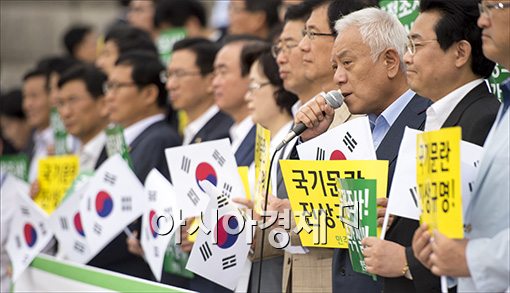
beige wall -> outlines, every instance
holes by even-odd
[[[6,90],[14,86],[19,86],[23,75],[28,69],[32,68],[41,57],[51,54],[64,53],[61,37],[70,25],[77,23],[85,23],[93,25],[98,31],[102,31],[119,15],[121,10],[116,1],[108,0],[60,0],[52,1],[0,0],[0,89]]]

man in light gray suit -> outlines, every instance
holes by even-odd
[[[510,175],[510,136],[510,114],[508,110],[510,103],[510,79],[502,83],[503,101],[493,126],[484,145],[485,153],[480,168],[476,184],[476,189],[464,215],[465,225],[465,240],[452,240],[434,230],[433,236],[427,230],[427,225],[422,225],[416,232],[413,239],[413,248],[415,256],[436,275],[443,275],[458,277],[458,292],[468,291],[489,292],[501,292],[510,289],[510,264],[509,260],[510,214],[510,183],[508,179]],[[482,28],[483,50],[485,56],[510,70],[510,63],[510,3],[506,2],[483,1],[479,6],[481,15],[478,20],[478,25]]]

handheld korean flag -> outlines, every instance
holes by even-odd
[[[214,186],[221,190],[224,190],[228,198],[231,194],[235,197],[245,197],[245,193],[242,181],[238,172],[234,155],[228,139],[222,139],[196,144],[165,149],[168,166],[174,183],[176,193],[187,197],[190,201],[181,201],[181,207],[184,218],[199,216],[202,211],[207,207],[208,196],[205,191],[198,183],[203,180],[209,181]]]
[[[305,160],[376,160],[376,155],[373,143],[369,121],[367,117],[360,117],[347,122],[334,128],[311,140],[298,145],[297,149],[300,159]]]
[[[49,221],[50,227],[54,232],[59,244],[59,250],[63,251],[66,257],[73,261],[84,264],[88,262],[92,256],[90,253],[82,223],[82,218],[80,212],[80,204],[84,194],[88,187],[89,181],[92,175],[79,175],[79,176],[73,185],[73,192],[69,194],[52,214]]]
[[[10,229],[10,233],[6,247],[10,259],[13,267],[13,281],[15,281],[28,266],[31,262],[49,242],[53,235],[48,226],[48,217],[44,211],[39,207],[26,194],[17,192],[19,205],[16,208]]]
[[[80,211],[82,223],[91,254],[94,256],[102,249],[128,225],[141,215],[145,208],[145,190],[133,172],[119,154],[116,154],[103,163],[89,183],[89,187],[86,191],[80,206]]]
[[[173,187],[159,171],[153,169],[148,175],[145,182],[145,186],[147,197],[147,207],[142,217],[141,244],[145,254],[146,259],[156,279],[160,282],[162,271],[165,251],[173,235],[178,229],[180,224],[179,209],[176,202],[176,195]]]
[[[207,235],[201,228],[190,255],[186,269],[187,269],[207,279],[231,290],[235,290],[247,259],[253,237],[252,230],[244,226],[249,224],[247,224],[237,208],[232,204],[227,197],[224,203],[223,192],[220,192],[213,184],[206,180],[200,181],[200,186],[208,193],[212,200],[208,206],[204,218],[204,223],[207,228],[212,228]]]

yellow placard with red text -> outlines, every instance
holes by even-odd
[[[67,190],[72,184],[79,172],[79,160],[77,156],[71,155],[64,155],[62,156],[52,156],[39,160],[38,165],[38,170],[37,179],[39,186],[39,191],[34,200],[46,213],[51,214],[58,206],[63,198]]]
[[[419,221],[427,223],[431,230],[436,229],[443,234],[451,238],[455,238],[459,239],[463,238],[463,225],[462,210],[460,150],[461,134],[461,127],[454,127],[452,128],[446,128],[435,131],[425,132],[417,135],[417,181],[422,213]]]
[[[352,179],[376,179],[377,198],[386,198],[388,174],[388,161],[377,160],[363,161],[334,160],[322,161],[281,160],[280,165],[294,216],[297,226],[307,226],[311,228],[310,233],[304,228],[299,234],[303,246],[335,248],[348,248],[348,240],[344,226],[340,219],[340,199],[338,189],[339,178]],[[317,217],[320,209],[325,217]],[[377,233],[380,234],[380,228]]]

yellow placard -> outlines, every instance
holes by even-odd
[[[63,198],[67,190],[72,184],[79,172],[79,160],[77,156],[71,155],[65,155],[61,156],[52,156],[39,160],[37,179],[39,186],[39,192],[33,200],[44,210],[50,215],[58,206]]]
[[[250,189],[248,176],[249,168],[246,166],[240,166],[242,167],[238,167],[238,172],[241,178],[243,185],[245,193],[245,197],[249,200],[251,200],[251,193]]]
[[[261,204],[265,197],[265,194],[268,183],[268,175],[270,160],[270,131],[266,129],[259,124],[257,124],[256,134],[255,149],[255,156],[254,160],[255,168],[254,209],[259,214],[263,213],[262,212]],[[269,194],[271,194],[271,186],[269,186]]]
[[[386,197],[388,174],[388,161],[355,161],[339,160],[317,161],[285,160],[281,160],[280,164],[285,184],[297,226],[306,225],[312,229],[307,233],[304,229],[299,234],[303,246],[338,248],[348,248],[348,240],[344,226],[340,219],[340,200],[338,190],[338,178],[353,179],[376,179],[377,198]],[[323,211],[324,217],[317,216],[319,210]],[[323,221],[319,222],[322,217]]]
[[[428,224],[431,230],[436,229],[448,237],[460,239],[463,238],[462,202],[461,189],[460,164],[460,152],[461,130],[460,126],[451,128],[446,128],[436,131],[425,132],[417,135],[417,181],[420,198],[422,212],[420,221]]]

